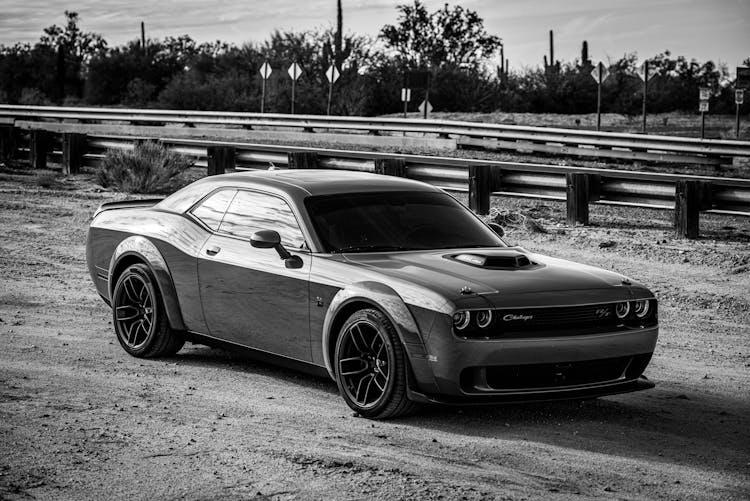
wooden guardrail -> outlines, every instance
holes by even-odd
[[[454,121],[391,118],[337,117],[328,116],[165,110],[0,105],[0,120],[71,121],[93,123],[118,123],[159,125],[179,123],[190,125],[235,126],[281,130],[326,131],[352,133],[424,135],[454,138],[459,147],[538,152],[592,157],[679,163],[714,164],[730,162],[733,157],[750,157],[750,141],[696,139],[680,137],[609,132]]]
[[[567,201],[567,220],[571,224],[588,224],[590,203],[675,210],[675,229],[678,235],[697,239],[699,232],[699,216],[701,212],[750,216],[750,180],[746,179],[669,174],[549,165],[356,151],[185,139],[98,136],[69,133],[55,135],[43,130],[32,130],[25,139],[0,127],[0,149],[4,154],[26,157],[34,168],[46,168],[48,158],[61,164],[64,173],[75,173],[85,166],[97,166],[108,149],[131,149],[137,141],[156,140],[175,151],[191,157],[211,175],[238,169],[266,169],[270,166],[290,168],[321,168],[364,171],[407,177],[427,182],[449,190],[468,191],[470,208],[481,214],[488,214],[491,196],[515,196]]]

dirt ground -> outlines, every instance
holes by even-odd
[[[657,385],[654,390],[587,401],[471,408],[427,407],[414,417],[379,423],[354,416],[338,395],[335,383],[254,361],[246,354],[190,345],[171,359],[141,360],[128,356],[115,341],[109,308],[97,297],[85,267],[86,226],[99,203],[123,196],[98,189],[85,175],[61,180],[46,189],[35,176],[0,171],[0,499],[460,499],[749,499],[750,487],[750,218],[702,217],[703,238],[697,241],[673,239],[669,212],[593,207],[591,227],[566,228],[561,204],[512,200],[494,201],[508,224],[508,239],[532,250],[617,270],[652,287],[660,300],[661,333],[654,358],[646,373]],[[519,212],[536,221],[516,218]]]

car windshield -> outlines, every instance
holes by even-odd
[[[305,200],[306,206],[316,231],[327,252],[368,252],[479,247],[506,247],[503,241],[464,207],[449,195],[437,192],[380,192],[376,193],[354,193],[312,197]]]

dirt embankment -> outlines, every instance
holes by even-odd
[[[701,223],[709,237],[695,242],[672,239],[668,212],[593,208],[591,228],[565,228],[561,205],[507,201],[499,208],[534,216],[546,233],[529,224],[509,228],[509,239],[533,250],[621,271],[653,288],[660,299],[661,337],[647,376],[657,383],[655,390],[588,401],[475,408],[430,408],[411,418],[377,423],[354,417],[337,394],[335,383],[253,361],[244,354],[190,345],[172,359],[143,361],[128,356],[115,341],[108,308],[96,295],[85,268],[84,247],[87,222],[98,204],[119,196],[100,191],[82,176],[46,190],[36,185],[32,176],[0,175],[0,497],[8,499],[143,499],[166,498],[213,499],[364,499],[532,499],[536,498],[747,499],[750,495],[750,342],[750,219],[705,217]]]

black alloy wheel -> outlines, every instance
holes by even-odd
[[[113,322],[118,340],[123,348],[132,355],[138,357],[156,357],[173,355],[184,345],[184,336],[170,328],[162,303],[161,297],[149,270],[145,264],[134,264],[126,269],[119,277],[115,286],[112,300]]]
[[[408,400],[406,393],[406,358],[394,327],[383,313],[374,309],[365,309],[356,312],[346,321],[339,334],[336,345],[335,362],[336,379],[341,393],[348,405],[362,416],[370,418],[390,418],[407,414],[415,408],[415,404]]]

